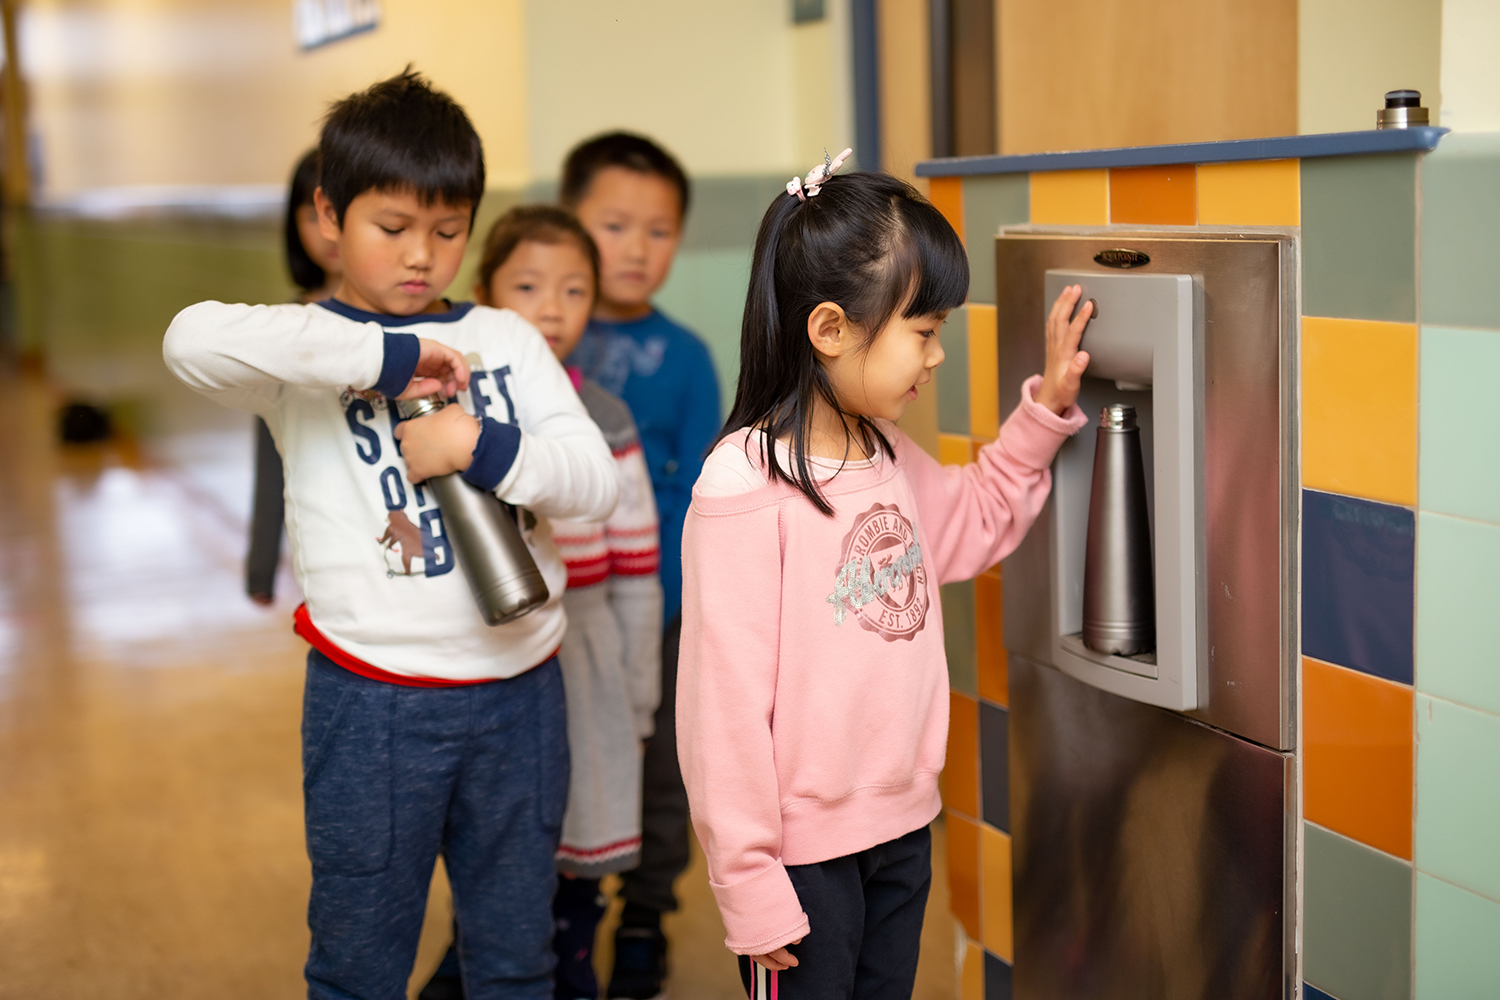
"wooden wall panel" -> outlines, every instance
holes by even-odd
[[[877,0],[882,168],[887,172],[910,181],[915,179],[913,168],[916,163],[931,156],[930,24],[927,0]]]
[[[1288,135],[1297,133],[1298,0],[1158,0],[1145,4],[1128,0],[999,0],[1000,141],[1002,154]]]

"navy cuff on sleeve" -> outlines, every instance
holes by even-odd
[[[511,424],[503,424],[487,416],[482,422],[480,435],[472,454],[471,464],[463,473],[464,479],[474,486],[487,492],[492,491],[502,482],[515,462],[519,449],[522,433],[519,427]]]
[[[388,398],[395,398],[406,390],[415,372],[420,355],[419,338],[413,334],[384,332],[384,358],[379,378],[373,388]]]

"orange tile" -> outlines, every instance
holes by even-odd
[[[951,910],[962,925],[969,937],[977,940],[980,936],[980,828],[978,824],[950,812],[945,815],[946,843]]]
[[[1008,706],[1008,663],[1003,643],[1001,608],[1002,583],[998,575],[985,574],[975,579],[976,630],[976,655],[978,678],[978,693],[982,698],[1003,706]]]
[[[1029,192],[1030,198],[1030,223],[1038,224],[1102,225],[1109,221],[1109,190],[1108,171],[1104,169],[1070,171],[1036,172],[1030,174]]]
[[[1300,226],[1300,161],[1296,159],[1277,160],[1199,165],[1197,171],[1198,222],[1205,225]]]
[[[944,771],[944,805],[972,817],[978,817],[978,770],[979,754],[978,731],[978,705],[975,700],[959,692],[950,692],[950,721],[946,763]]]
[[[1197,195],[1195,166],[1181,165],[1110,169],[1109,175],[1109,206],[1111,222],[1179,225],[1194,225],[1197,221]]]
[[[928,199],[942,214],[962,240],[964,236],[964,222],[962,177],[935,177],[928,180]]]
[[[944,465],[963,465],[973,461],[973,444],[971,438],[965,435],[938,434],[938,461]]]
[[[1306,487],[1404,505],[1415,505],[1417,477],[1417,391],[1418,333],[1415,324],[1305,317],[1302,321],[1302,478]]]
[[[986,949],[1009,962],[1013,961],[1011,855],[1011,841],[1008,835],[986,824],[980,828],[981,854],[981,922],[983,930],[982,941]]]
[[[999,424],[997,314],[997,306],[969,304],[968,309],[968,356],[970,433],[975,436],[993,439],[998,435]]]
[[[1312,659],[1303,658],[1304,816],[1310,821],[1401,858],[1412,858],[1413,732],[1413,688]]]
[[[982,946],[970,941],[962,946],[962,962],[960,974],[960,987],[959,994],[960,1000],[986,1000],[984,990],[984,959]]]

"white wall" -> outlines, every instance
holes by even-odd
[[[1397,89],[1419,89],[1435,120],[1439,113],[1440,22],[1444,0],[1299,0],[1299,130],[1302,134],[1372,129],[1385,92]]]
[[[846,2],[830,3],[831,15],[824,23],[793,28],[788,0],[636,0],[526,0],[527,77],[530,94],[529,161],[533,178],[556,178],[567,150],[581,139],[607,129],[624,128],[650,135],[678,156],[689,172],[697,176],[801,173],[814,148],[818,159],[825,143],[833,153],[853,142],[848,93]],[[842,133],[816,140],[816,133]]]
[[[377,30],[307,52],[298,51],[292,38],[291,3],[256,0],[33,0],[22,7],[20,66],[30,85],[32,128],[39,140],[44,198],[58,200],[103,187],[284,184],[295,158],[315,141],[319,121],[329,102],[413,64],[465,105],[485,143],[491,186],[516,187],[527,180],[525,141],[526,102],[521,0],[435,4],[416,0],[383,0],[383,19]]]
[[[1442,124],[1457,131],[1500,131],[1500,4],[1492,0],[1442,0]]]

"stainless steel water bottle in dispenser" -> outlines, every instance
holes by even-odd
[[[515,620],[547,602],[551,594],[521,535],[510,508],[493,495],[468,483],[458,472],[428,479],[422,486],[433,491],[442,514],[443,525],[486,624],[493,626]],[[437,395],[395,402],[404,420],[420,417],[440,410],[447,403]]]
[[[1143,457],[1135,407],[1117,403],[1103,407],[1098,426],[1088,515],[1083,588],[1082,637],[1084,644],[1097,652],[1131,657],[1152,651],[1156,643],[1153,563]]]

